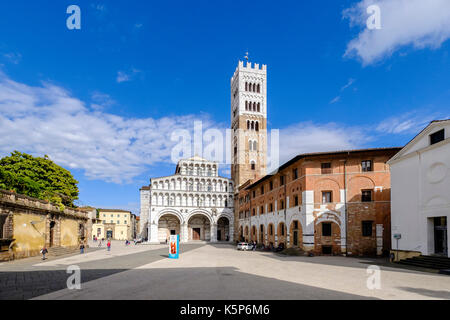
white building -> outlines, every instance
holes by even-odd
[[[189,159],[179,161],[174,175],[170,176],[151,179],[150,185],[140,189],[141,215],[141,224],[142,236],[146,237],[152,243],[159,243],[164,242],[171,235],[179,234],[181,242],[201,240],[214,242],[219,241],[233,241],[234,223],[233,206],[233,195],[234,189],[232,180],[218,176],[218,164],[196,156]]]
[[[407,252],[428,255],[436,254],[449,256],[448,249],[450,242],[448,235],[448,221],[450,217],[450,119],[432,122],[387,163],[391,166],[392,204],[391,224],[392,228],[392,248]]]

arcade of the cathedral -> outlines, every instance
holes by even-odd
[[[141,188],[141,224],[142,236],[148,239],[149,243],[163,243],[171,235],[180,235],[180,242],[199,241],[208,241],[212,242],[223,241],[233,241],[234,225],[233,199],[234,189],[232,180],[218,176],[218,164],[196,156],[179,162],[174,175],[165,177],[151,179],[150,185]]]

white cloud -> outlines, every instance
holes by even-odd
[[[330,104],[333,104],[341,100],[339,99],[342,97],[338,96],[334,98],[330,101]]]
[[[345,85],[341,88],[341,92],[353,85],[353,84],[356,80],[352,78],[350,78],[347,83],[347,84]]]
[[[347,83],[346,85],[345,85],[340,89],[341,93],[347,89],[347,88],[351,87],[356,80],[352,78],[350,78]],[[339,101],[340,101],[341,97],[340,95],[338,96],[337,96],[330,101],[329,104],[333,104]]]
[[[140,70],[138,70],[133,68],[130,72],[120,71],[118,72],[116,80],[118,83],[127,82],[133,80],[136,74],[140,73]]]
[[[348,44],[345,56],[356,56],[362,61],[363,65],[369,65],[390,56],[396,51],[405,46],[412,46],[417,49],[422,49],[428,47],[433,49],[438,48],[450,37],[450,1],[446,0],[363,0],[343,11],[343,17],[349,19],[351,27],[357,25],[363,29],[355,39],[351,40]],[[366,26],[366,22],[369,16],[366,11],[368,7],[373,4],[379,5],[381,12],[381,29],[369,30]]]
[[[42,156],[46,154],[57,163],[69,169],[79,169],[84,171],[87,177],[117,183],[127,182],[145,171],[150,166],[160,162],[169,162],[172,148],[176,143],[171,141],[171,135],[174,130],[181,129],[192,130],[194,120],[202,120],[204,129],[210,128],[213,124],[206,115],[200,117],[191,115],[155,119],[151,118],[141,119],[125,118],[115,115],[86,108],[85,103],[74,97],[65,89],[45,82],[42,86],[30,86],[13,81],[3,74],[0,74],[0,138],[0,156],[4,156],[15,150]]]
[[[116,101],[111,98],[108,94],[100,93],[102,92],[95,91],[91,96],[91,98],[93,102],[90,106],[95,110],[102,110],[105,108],[110,107],[116,104]]]
[[[371,139],[362,129],[355,127],[339,125],[334,123],[322,124],[318,124],[311,122],[302,122],[280,130],[280,162],[283,163],[289,160],[299,154],[306,153],[344,150],[360,148]]]
[[[19,64],[20,60],[22,59],[22,55],[20,53],[16,53],[12,52],[11,53],[7,53],[3,54],[4,58],[5,58],[10,62],[14,64]]]
[[[387,134],[415,134],[419,132],[431,122],[431,121],[436,120],[446,119],[450,118],[450,114],[445,114],[441,112],[437,112],[431,113],[428,111],[415,110],[404,114],[391,117],[384,120],[377,125],[376,131]]]

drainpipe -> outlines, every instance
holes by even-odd
[[[348,160],[348,156],[347,158],[344,162],[344,196],[345,216],[345,228],[346,232],[345,233],[346,240],[345,241],[346,246],[345,253],[347,257],[348,255],[348,217],[347,198],[347,179],[346,164]],[[348,155],[349,157],[349,152]]]
[[[152,179],[150,179],[150,183],[149,198],[149,210],[147,220],[147,242],[150,242],[151,226],[151,215],[152,199],[151,194],[152,196]]]
[[[283,179],[284,181],[284,227],[285,239],[287,239],[287,223],[286,219],[287,213],[287,177],[285,174]],[[285,248],[287,248],[287,244],[285,244]]]
[[[252,236],[252,228],[251,221],[252,215],[252,211],[251,200],[252,202],[251,194],[252,194],[250,190],[249,193],[249,212],[250,210],[249,219],[249,241],[253,241],[251,240]]]

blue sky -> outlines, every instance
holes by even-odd
[[[450,40],[450,2],[443,0],[418,1],[383,0],[345,1],[170,1],[33,1],[18,0],[0,2],[0,157],[16,149],[36,155],[48,154],[56,162],[72,171],[80,183],[80,204],[102,207],[131,209],[138,214],[139,190],[152,177],[172,174],[176,166],[170,161],[170,134],[175,128],[192,130],[194,120],[203,120],[205,127],[224,129],[230,125],[230,79],[239,61],[249,50],[251,62],[268,65],[268,113],[269,129],[280,129],[282,162],[299,153],[350,148],[403,146],[432,119],[450,118]],[[365,8],[375,2],[381,9],[382,30],[367,30]],[[74,3],[81,8],[81,30],[68,30],[66,8]]]

